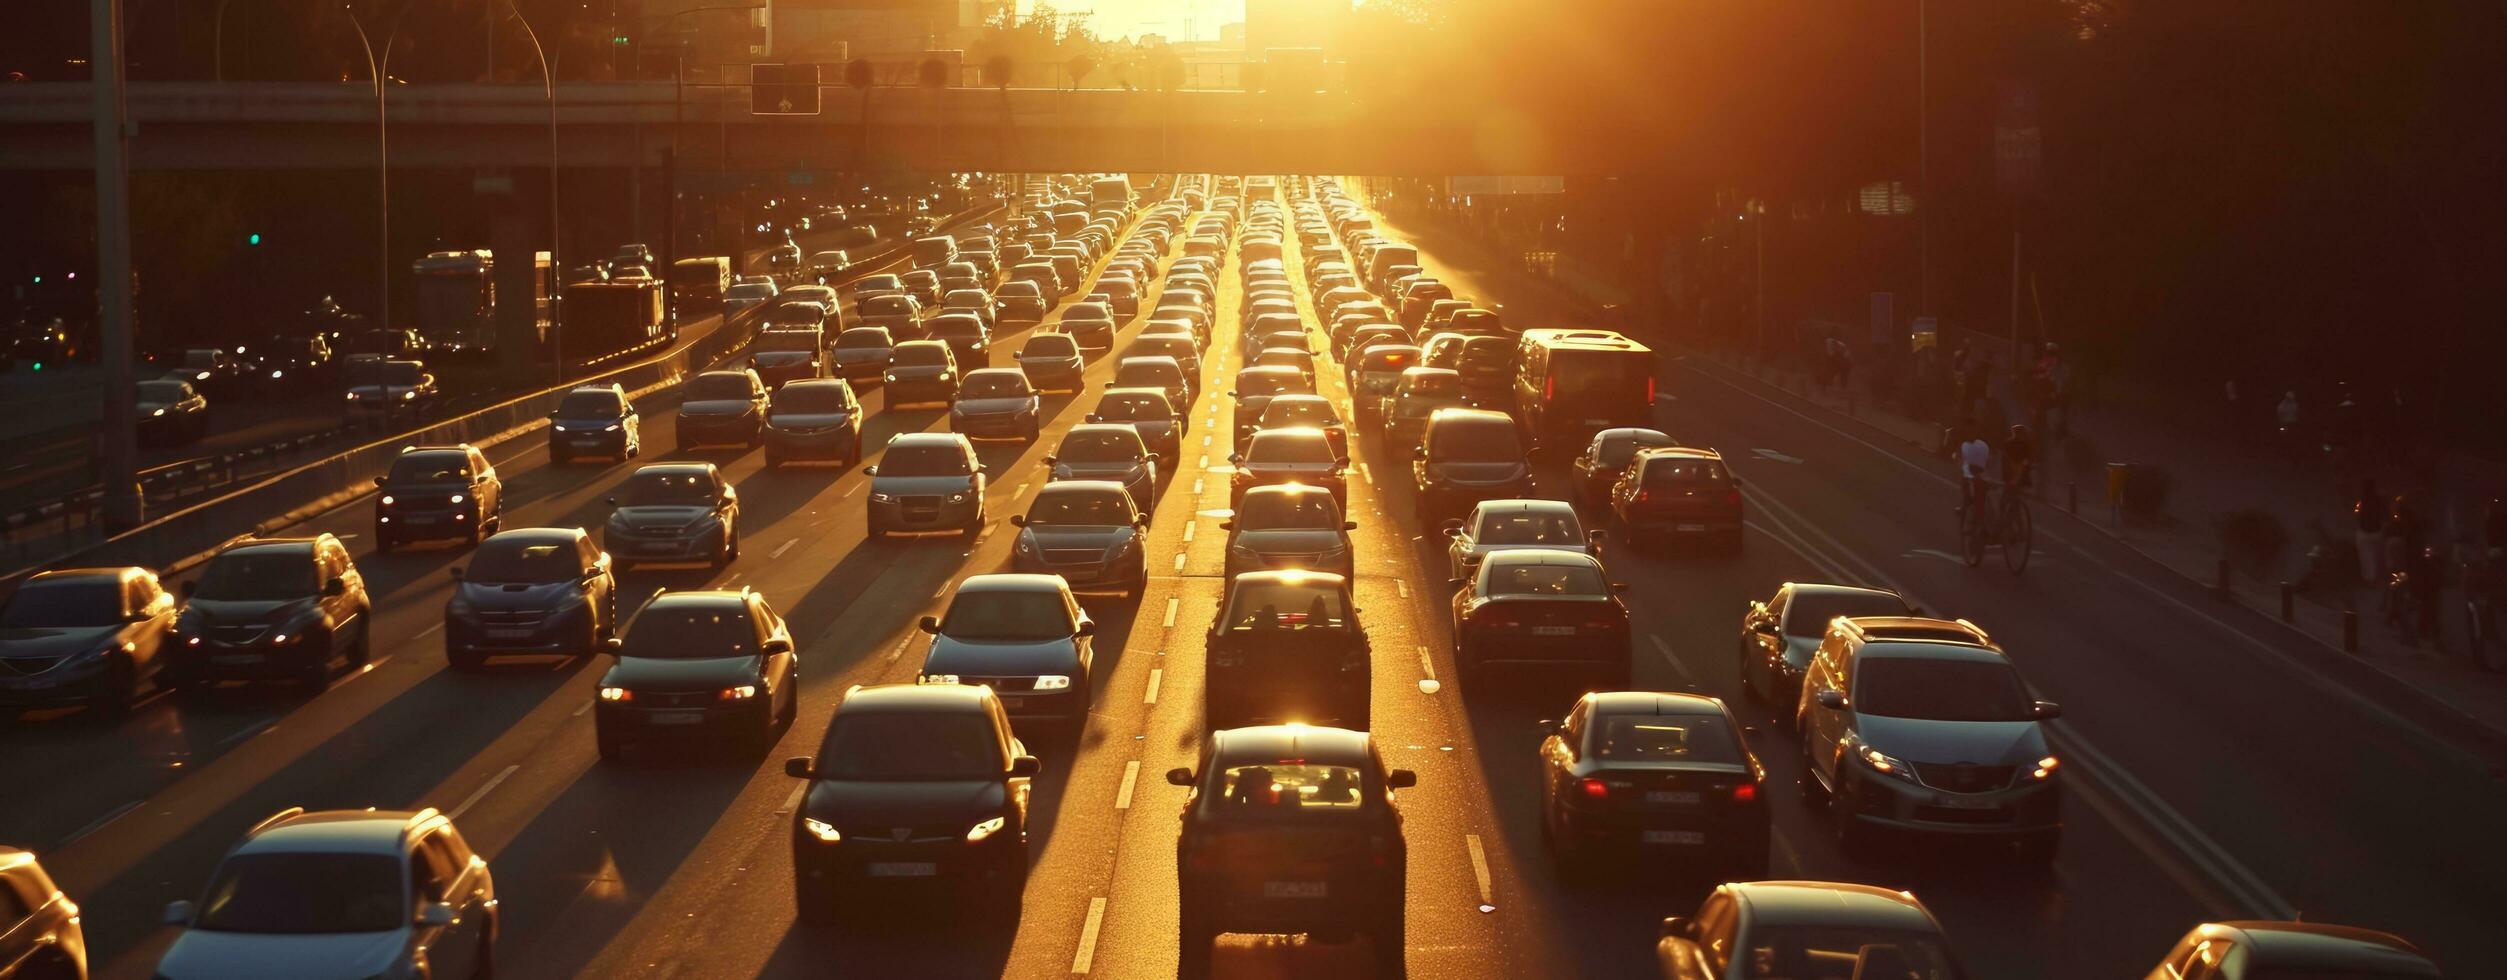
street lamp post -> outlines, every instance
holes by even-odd
[[[561,256],[559,189],[559,149],[557,117],[553,80],[553,67],[535,31],[515,6],[514,0],[504,0],[509,15],[522,26],[532,46],[543,76],[544,93],[546,97],[549,140],[548,186],[550,232],[549,291],[550,344],[557,377],[561,383],[565,380],[566,368],[562,347],[564,274]]]
[[[132,274],[127,156],[127,113],[124,93],[122,15],[121,0],[91,0],[91,54],[94,125],[101,356],[105,377],[101,415],[102,518],[108,530],[135,528],[144,518],[144,503],[136,481],[136,412],[132,323]]]
[[[378,285],[376,327],[390,329],[389,303],[391,264],[388,176],[388,149],[386,107],[386,76],[392,45],[396,39],[400,19],[415,2],[405,4],[392,17],[389,30],[383,40],[383,51],[379,59],[361,21],[349,10],[347,16],[355,30],[366,58],[374,86],[377,128],[378,230]]]

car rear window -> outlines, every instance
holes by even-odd
[[[1675,762],[1738,763],[1743,761],[1739,747],[1723,717],[1710,715],[1619,714],[1603,716],[1591,737],[1594,753],[1600,759],[1637,762]]]
[[[1651,354],[1625,351],[1589,351],[1561,350],[1551,352],[1548,361],[1550,378],[1555,381],[1560,390],[1583,390],[1620,392],[1641,389],[1653,375],[1654,362]]]
[[[1282,583],[1246,583],[1240,585],[1231,601],[1225,622],[1229,632],[1332,630],[1344,630],[1350,627],[1347,606],[1338,590],[1334,588]]]
[[[1438,424],[1432,417],[1427,446],[1433,459],[1440,461],[1472,463],[1519,463],[1525,458],[1511,420],[1465,417]]]
[[[1549,545],[1563,547],[1579,547],[1583,545],[1580,525],[1570,513],[1517,512],[1483,515],[1475,539],[1482,544],[1530,545]]]
[[[1654,459],[1646,462],[1643,474],[1643,482],[1650,486],[1689,484],[1719,484],[1726,481],[1727,476],[1721,462],[1701,457],[1671,457]]]
[[[1610,594],[1599,569],[1586,565],[1505,564],[1492,567],[1483,575],[1485,594],[1499,596],[1595,597]]]
[[[1235,766],[1222,770],[1217,797],[1223,807],[1244,816],[1284,815],[1304,810],[1358,810],[1364,803],[1360,773],[1355,767],[1308,764],[1293,759],[1271,763]]]

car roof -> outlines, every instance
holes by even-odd
[[[890,448],[925,446],[934,446],[959,447],[962,443],[962,437],[956,433],[928,432],[910,432],[894,435],[888,444]]]
[[[1924,906],[1910,893],[1855,883],[1812,881],[1758,881],[1723,885],[1746,910],[1753,925],[1850,925],[1933,933],[1938,927]]]
[[[1916,617],[1866,617],[1843,620],[1845,629],[1864,641],[1854,655],[1857,659],[1921,659],[2008,663],[2008,658],[2002,651],[1991,646],[1989,639],[1966,624]]]
[[[1066,480],[1050,481],[1037,490],[1037,500],[1050,496],[1073,495],[1101,495],[1118,494],[1129,500],[1128,491],[1122,483],[1108,480]]]
[[[1481,514],[1527,514],[1531,513],[1573,515],[1575,511],[1573,504],[1562,500],[1531,498],[1517,498],[1484,501],[1474,506]]]
[[[42,571],[26,580],[25,587],[41,583],[79,582],[90,579],[119,583],[126,575],[145,570],[135,567],[81,567]]]
[[[1119,387],[1106,390],[1103,397],[1124,396],[1140,398],[1153,397],[1163,402],[1168,402],[1169,410],[1174,410],[1171,401],[1163,389],[1143,387]]]
[[[1710,448],[1686,446],[1661,446],[1644,448],[1636,455],[1639,461],[1658,458],[1681,458],[1722,460],[1720,452]]]
[[[1023,370],[1019,368],[980,368],[966,373],[965,380],[972,380],[980,376],[988,377],[1009,376],[1015,376],[1024,381],[1026,377]]]
[[[1295,483],[1275,483],[1250,487],[1244,491],[1244,497],[1267,496],[1297,497],[1316,496],[1330,496],[1330,489],[1321,486]],[[1237,510],[1246,509],[1240,506]]]
[[[1415,366],[1404,369],[1400,380],[1421,379],[1440,377],[1452,377],[1459,378],[1459,373],[1456,369],[1436,367]]]
[[[1598,559],[1580,552],[1544,548],[1517,548],[1492,552],[1484,560],[1486,567],[1513,566],[1568,566],[1599,567]]]
[[[283,813],[251,831],[232,853],[357,853],[399,857],[405,852],[407,836],[414,825],[436,816],[435,810],[414,811],[392,810],[335,810]]]
[[[1792,590],[1797,597],[1808,595],[1836,596],[1847,595],[1871,595],[1902,599],[1896,592],[1885,589],[1829,583],[1803,582],[1787,582],[1784,587]]]
[[[1243,571],[1228,582],[1230,591],[1256,585],[1329,588],[1347,586],[1347,581],[1343,576],[1333,573],[1296,569]]]
[[[751,372],[745,369],[719,369],[701,372],[694,377],[700,378],[711,377],[722,377],[745,378],[750,376]]]
[[[443,453],[467,455],[471,447],[465,444],[453,444],[451,445],[413,445],[403,447],[399,455],[405,457],[415,454],[430,453]]]
[[[572,542],[585,533],[582,529],[570,527],[525,527],[499,531],[491,536],[491,540],[503,540],[526,544],[548,544]]]
[[[1126,438],[1138,439],[1138,430],[1128,422],[1115,422],[1089,423],[1083,422],[1072,426],[1066,432],[1064,439],[1083,433],[1119,433]]]
[[[775,393],[802,388],[825,388],[849,390],[849,382],[841,378],[803,378],[785,382]]]
[[[1591,693],[1585,697],[1596,714],[1634,714],[1672,716],[1723,715],[1726,708],[1720,699],[1700,694],[1638,691],[1611,691]]]
[[[1296,724],[1284,724],[1227,729],[1214,733],[1212,760],[1215,765],[1228,765],[1240,760],[1266,759],[1271,760],[1302,759],[1325,763],[1360,764],[1368,758],[1369,733],[1347,729]]]
[[[1597,440],[1604,441],[1632,440],[1642,438],[1659,438],[1665,440],[1664,446],[1669,447],[1671,437],[1659,430],[1648,427],[1614,427],[1600,430],[1594,435]]]
[[[319,539],[309,537],[287,537],[254,539],[238,543],[221,551],[219,555],[259,552],[309,553]]]
[[[2396,935],[2365,928],[2321,923],[2239,920],[2205,925],[2201,931],[2234,931],[2240,933],[2249,952],[2248,967],[2275,966],[2304,967],[2317,970],[2387,970],[2408,966],[2428,966],[2427,977],[2439,975],[2415,945]]]
[[[645,603],[644,611],[683,606],[717,609],[745,609],[746,590],[711,589],[707,590],[668,590],[655,595]]]
[[[939,709],[982,710],[991,693],[988,687],[977,685],[947,684],[891,684],[886,685],[855,687],[847,692],[838,705],[837,714],[892,711],[923,712]]]
[[[1444,407],[1436,410],[1430,417],[1430,424],[1440,426],[1460,423],[1481,426],[1502,424],[1511,428],[1515,424],[1513,418],[1505,413],[1487,409],[1460,407]]]
[[[957,594],[980,593],[1043,593],[1060,594],[1068,587],[1060,575],[1021,573],[989,573],[969,576],[959,582],[955,590]]]
[[[652,473],[663,475],[682,475],[689,476],[706,475],[715,471],[715,465],[709,462],[665,462],[640,466],[633,473],[637,475]]]

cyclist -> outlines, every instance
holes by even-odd
[[[2027,425],[2013,425],[2002,450],[2002,474],[2007,493],[2016,493],[2033,485],[2033,472],[2035,461],[2035,445]]]
[[[1980,432],[1975,432],[1958,447],[1957,454],[1962,482],[1962,497],[1958,510],[1964,516],[1970,504],[1984,502],[1986,490],[1985,483],[1991,466],[1993,451],[1991,444]]]

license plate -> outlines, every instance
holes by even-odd
[[[642,544],[641,550],[647,553],[658,554],[667,554],[678,550],[679,546],[676,542],[647,542]]]
[[[1645,802],[1659,804],[1694,805],[1700,801],[1699,793],[1694,791],[1651,791],[1645,794]]]
[[[704,713],[695,711],[685,711],[683,712],[657,712],[649,715],[650,723],[656,725],[693,725],[702,723]]]
[[[523,628],[488,628],[484,632],[489,639],[520,639],[529,637],[533,631]]]
[[[936,864],[932,862],[874,862],[867,865],[867,874],[872,877],[930,877],[937,874]]]
[[[1954,809],[1984,810],[1996,808],[1997,804],[1993,801],[1985,799],[1959,796],[1941,796],[1936,798],[1936,805]]]
[[[258,654],[227,654],[213,656],[209,658],[212,664],[231,665],[245,665],[258,664],[264,662],[264,655]]]
[[[1705,843],[1705,836],[1702,832],[1686,831],[1658,831],[1651,830],[1642,832],[1641,841],[1646,844],[1701,845]]]
[[[1674,528],[1680,532],[1702,532],[1706,530],[1706,525],[1700,524],[1679,524]]]
[[[1328,882],[1318,881],[1269,881],[1264,883],[1263,894],[1266,899],[1318,899],[1328,897]]]

